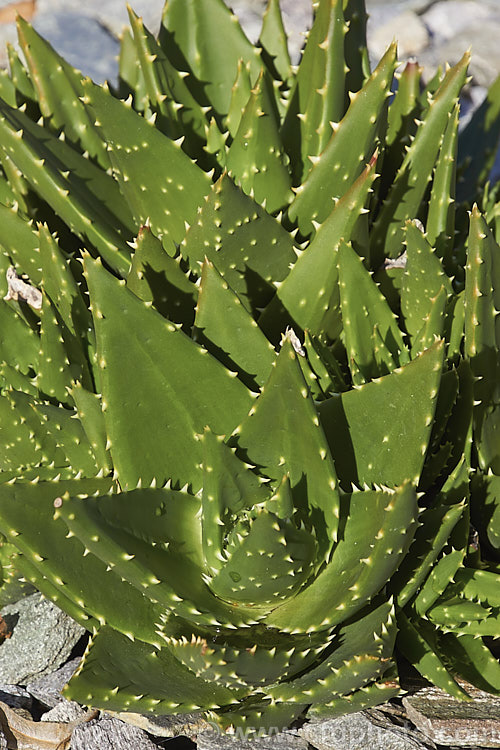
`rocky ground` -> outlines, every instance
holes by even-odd
[[[306,725],[276,736],[247,743],[242,737],[224,737],[195,715],[154,721],[137,715],[119,716],[89,711],[61,698],[60,690],[77,667],[86,644],[86,633],[37,593],[2,610],[4,629],[9,637],[0,644],[0,747],[38,747],[80,750],[152,750],[161,747],[171,750],[229,750],[236,747],[245,750],[416,750],[500,747],[500,700],[474,690],[471,703],[461,703],[436,690],[409,682],[407,696],[382,707],[332,721]],[[369,41],[371,57],[376,61],[393,38],[398,38],[401,59],[416,56],[428,74],[443,62],[455,63],[467,48],[472,47],[471,82],[462,106],[464,112],[480,103],[488,86],[500,73],[500,0],[366,0],[369,12]],[[15,43],[15,11],[21,12],[75,66],[99,82],[116,77],[119,33],[128,20],[124,0],[0,0],[0,65],[7,65],[5,42]],[[311,14],[310,0],[281,0],[292,50],[297,57]],[[265,0],[232,0],[231,4],[252,39],[257,39]],[[131,0],[131,5],[153,31],[157,27],[164,0]]]

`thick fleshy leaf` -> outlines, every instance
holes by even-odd
[[[343,12],[343,0],[322,0],[315,6],[315,16],[294,81],[294,86],[289,97],[290,101],[282,129],[283,139],[291,160],[296,185],[301,185],[313,165],[309,157],[316,158],[325,148],[332,134],[333,127],[341,120],[345,112],[346,91],[345,80],[347,69],[344,54],[344,39],[347,28]]]
[[[358,484],[373,483],[395,486],[407,480],[418,483],[429,441],[441,374],[444,342],[440,341],[411,362],[378,379],[353,390],[337,395],[319,404],[318,410],[332,453],[341,484],[348,488],[351,482]],[[377,414],[377,420],[368,418],[371,414]]]
[[[347,507],[342,510],[342,517],[346,518],[343,533],[334,549],[331,559],[314,580],[294,597],[275,609],[265,620],[266,624],[290,632],[299,631],[312,632],[329,628],[346,620],[360,610],[369,599],[379,592],[397,568],[407,551],[417,526],[416,520],[418,510],[415,490],[407,483],[393,492],[374,490],[356,491],[349,497],[343,497]]]
[[[341,240],[337,251],[341,311],[343,326],[344,343],[354,385],[360,385],[367,381],[388,373],[409,361],[409,355],[395,316],[360,258],[351,245]],[[351,293],[356,288],[356,297]]]
[[[178,70],[191,72],[195,75],[187,79],[188,85],[192,85],[196,97],[204,104],[211,104],[220,116],[228,113],[231,89],[234,82],[239,61],[242,59],[250,63],[252,84],[256,81],[262,66],[258,49],[251,44],[245,35],[237,19],[222,0],[167,0],[163,11],[162,26],[160,32],[160,43],[165,53]],[[213,39],[220,39],[222,43],[214,44]]]
[[[261,206],[248,196],[224,173],[213,186],[195,221],[188,230],[180,249],[183,257],[187,259],[191,270],[198,274],[206,256],[213,264],[249,310],[254,311],[265,306],[273,296],[274,290],[273,282],[284,280],[297,256],[293,239],[277,220],[270,216]]]
[[[227,154],[226,165],[230,175],[246,194],[250,195],[271,214],[285,207],[292,201],[291,182],[288,167],[288,158],[281,144],[279,129],[279,113],[276,105],[272,81],[268,73],[263,72],[252,90],[248,101],[242,114],[238,129]]]
[[[308,236],[313,230],[315,221],[322,223],[331,212],[336,202],[349,188],[359,176],[363,167],[370,159],[376,147],[378,138],[382,135],[388,98],[395,66],[396,47],[393,43],[382,59],[379,65],[360,91],[352,95],[349,109],[333,133],[327,145],[316,164],[312,168],[306,180],[297,190],[296,196],[288,211],[290,219],[297,223],[302,234]]]
[[[276,284],[277,288],[275,295],[259,318],[259,326],[274,340],[278,340],[288,325],[293,325],[316,336],[324,335],[334,338],[340,333],[340,300],[338,284],[338,270],[337,257],[338,247],[343,238],[352,235],[365,207],[370,189],[376,176],[376,158],[374,157],[351,187],[336,204],[331,213],[319,228],[307,248],[299,256],[282,284]]]
[[[158,648],[138,640],[132,641],[106,625],[94,637],[83,667],[72,679],[65,689],[65,697],[87,705],[100,707],[104,710],[130,711],[160,715],[191,711],[200,708],[215,708],[234,701],[237,694],[213,682],[206,682],[181,664],[171,653],[167,647]]]
[[[259,472],[279,483],[287,473],[295,499],[295,503],[305,523],[313,524],[322,555],[328,556],[332,543],[336,538],[339,513],[339,501],[335,468],[318,417],[314,403],[305,383],[289,334],[286,338],[271,374],[260,395],[249,414],[235,430],[232,437],[239,453],[252,463],[258,466]]]
[[[200,446],[196,436],[207,424],[218,434],[228,434],[249,410],[253,399],[247,388],[209,354],[153,309],[140,300],[119,281],[106,271],[100,262],[87,258],[85,264],[97,340],[97,360],[99,365],[104,411],[112,458],[121,483],[135,488],[139,479],[148,485],[154,477],[160,484],[169,479],[182,484],[188,482],[197,490],[201,485],[199,466],[202,459]]]
[[[84,101],[94,114],[106,142],[116,178],[138,227],[149,222],[155,235],[166,242],[181,242],[185,234],[185,222],[191,223],[209,190],[210,177],[193,163],[178,144],[166,137],[148,121],[133,110],[130,102],[125,103],[109,95],[109,91],[87,79],[84,84],[85,94]]]
[[[256,391],[268,378],[276,357],[275,349],[266,338],[251,315],[245,308],[238,296],[231,288],[211,262],[207,260],[203,266],[201,282],[196,310],[195,327],[201,333],[197,336],[218,359],[222,361],[232,370],[236,369],[240,378]]]
[[[383,263],[384,257],[395,258],[400,254],[405,221],[418,218],[421,203],[432,177],[445,129],[453,112],[458,95],[465,81],[470,54],[466,53],[457,65],[449,70],[426,111],[424,119],[408,149],[395,180],[376,220],[372,237],[372,250],[377,263]]]

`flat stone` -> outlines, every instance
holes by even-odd
[[[450,39],[471,26],[492,16],[492,8],[476,0],[442,0],[436,3],[422,14],[422,20],[434,38],[434,43]]]
[[[429,0],[366,0],[366,5],[368,16],[368,27],[370,31],[377,27],[387,23],[396,16],[406,11],[411,11],[418,14],[427,9],[429,5]]]
[[[108,714],[120,720],[142,729],[156,736],[171,738],[180,736],[191,737],[196,737],[201,731],[212,729],[212,725],[205,720],[200,712],[196,712],[183,714],[158,716],[142,714],[131,712],[113,712],[109,711]]]
[[[239,732],[235,730],[234,734],[225,733],[214,726],[211,731],[205,731],[197,735],[197,750],[308,750],[308,744],[306,740],[293,731],[287,731],[265,737],[256,737],[250,740],[245,738],[244,732]]]
[[[145,732],[138,728],[120,721],[107,715],[103,715],[97,719],[77,726],[74,730],[71,739],[71,750],[158,750],[158,746],[152,742]]]
[[[426,48],[418,56],[419,63],[423,64],[425,68],[424,77],[429,78],[435,71],[438,65],[447,62],[452,66],[457,63],[467,49],[471,48],[472,53],[469,73],[473,78],[473,86],[489,87],[500,73],[500,46],[498,42],[500,31],[500,15],[495,18],[491,17],[484,23],[469,27],[442,44]]]
[[[0,684],[0,701],[12,708],[21,708],[29,711],[32,706],[32,696],[28,691],[21,687],[16,685]]]
[[[1,613],[12,631],[12,636],[0,645],[0,682],[25,685],[30,682],[57,669],[67,660],[73,648],[85,631],[83,627],[76,623],[56,606],[36,593],[2,609]]]
[[[461,682],[473,699],[472,701],[459,701],[438,688],[423,688],[413,695],[404,697],[403,703],[409,719],[428,737],[437,744],[450,745],[460,747],[478,746],[482,748],[500,748],[500,698]]]
[[[33,23],[34,27],[57,51],[68,62],[86,76],[90,76],[96,83],[102,83],[107,79],[113,79],[117,77],[118,67],[119,42],[97,19],[77,12],[60,11],[48,14],[41,14],[36,16]]]
[[[82,2],[78,0],[37,0],[37,18],[54,13],[67,12],[77,13],[95,19],[101,24],[112,32],[115,36],[119,36],[125,27],[129,27],[129,19],[126,4],[123,0],[86,0]],[[164,4],[164,0],[132,0],[130,4],[135,13],[143,19],[146,26],[154,33],[158,31],[161,20],[162,11]],[[73,39],[75,34],[73,29]]]
[[[414,11],[407,9],[392,18],[384,24],[369,33],[368,39],[371,52],[376,58],[380,58],[395,38],[398,44],[398,53],[401,58],[405,58],[417,55],[429,44],[430,38],[428,30],[420,18]]]
[[[423,743],[417,738],[412,737],[410,732],[396,726],[390,728],[375,725],[364,712],[358,712],[330,720],[310,723],[303,726],[299,731],[300,736],[318,750],[428,750],[429,745]]]
[[[26,689],[31,695],[48,708],[53,708],[59,703],[64,700],[61,695],[62,689],[69,681],[80,664],[81,658],[77,657],[65,663],[62,667],[27,684]]]
[[[265,8],[265,3],[260,0],[231,0],[226,3],[232,10],[238,18],[248,38],[255,44],[259,37],[262,24],[262,18]]]
[[[62,699],[55,707],[44,713],[41,717],[41,722],[61,722],[68,723],[80,720],[86,715],[87,709],[82,707],[76,702]]]

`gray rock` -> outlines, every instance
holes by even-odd
[[[5,736],[1,730],[0,731],[0,750],[8,750],[8,746],[6,737]]]
[[[0,701],[12,708],[22,708],[30,711],[32,704],[32,697],[30,693],[20,686],[8,684],[0,684]]]
[[[307,750],[308,746],[307,741],[296,733],[292,731],[288,731],[266,737],[256,737],[250,740],[246,739],[244,734],[237,731],[233,735],[222,733],[215,725],[211,731],[204,731],[197,735],[197,750]]]
[[[292,0],[281,0],[281,5],[285,29],[289,38],[288,40],[291,57],[294,64],[298,63],[300,56],[300,52],[304,44],[306,31],[309,29],[312,23],[312,4],[307,2]]]
[[[67,660],[73,648],[85,630],[53,604],[37,593],[23,599],[16,603],[3,608],[1,614],[12,629],[12,636],[0,645],[0,682],[24,685],[55,670]]]
[[[423,688],[413,695],[404,697],[403,703],[409,719],[428,737],[438,744],[449,745],[460,747],[478,746],[482,748],[500,748],[500,698],[461,682],[473,699],[472,701],[459,701],[438,688]]]
[[[500,15],[496,17],[490,17],[486,22],[471,26],[456,35],[451,39],[435,46],[430,46],[418,55],[418,60],[425,68],[424,77],[428,79],[435,71],[438,65],[447,62],[451,65],[455,65],[467,49],[471,48],[472,53],[469,71],[473,78],[473,86],[489,87],[500,73],[500,46],[498,42],[500,31]]]
[[[76,657],[55,671],[27,684],[26,688],[30,695],[49,708],[52,708],[62,701],[61,691],[70,679],[80,664],[81,658]]]
[[[366,0],[366,5],[369,18],[368,23],[369,30],[373,29],[389,22],[395,17],[405,11],[411,11],[418,14],[427,9],[430,3],[429,0]]]
[[[492,15],[492,8],[475,0],[443,0],[433,4],[422,16],[422,20],[434,38],[434,43],[438,43],[452,38],[457,34],[477,23],[483,21]]]
[[[399,57],[404,58],[417,55],[429,44],[430,39],[428,30],[420,18],[414,11],[407,9],[396,15],[384,24],[371,31],[368,38],[371,53],[377,59],[381,57],[393,40],[397,39]]]
[[[196,712],[174,715],[166,715],[158,716],[134,713],[135,712],[113,712],[109,711],[108,714],[120,720],[142,729],[153,735],[162,737],[171,738],[180,736],[193,737],[197,736],[200,732],[211,729],[211,725],[204,719],[201,712]]]
[[[56,13],[75,13],[95,19],[103,26],[111,31],[115,36],[119,36],[125,26],[129,26],[129,19],[125,0],[86,0],[82,2],[78,0],[37,0],[37,18]],[[143,18],[145,24],[152,32],[157,33],[165,0],[131,0],[130,4],[135,13]]]
[[[41,722],[61,722],[68,723],[82,719],[87,714],[87,709],[83,708],[76,702],[62,699],[56,706],[45,713],[41,717]]]
[[[41,14],[36,16],[33,24],[36,30],[73,66],[98,83],[102,83],[107,78],[116,78],[118,69],[119,42],[102,24],[99,20],[80,13],[62,11],[49,14]]]
[[[122,722],[117,719],[105,715],[93,721],[79,725],[74,729],[71,740],[71,750],[157,750],[158,746],[151,741],[145,732],[138,728]]]
[[[254,43],[258,40],[260,33],[262,22],[262,17],[265,7],[265,3],[258,0],[251,2],[247,0],[227,0],[227,4],[237,16],[248,38]]]
[[[408,732],[397,726],[391,728],[374,725],[362,711],[331,720],[307,724],[299,730],[300,736],[318,750],[428,750],[429,746],[422,743]]]

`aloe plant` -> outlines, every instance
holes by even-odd
[[[363,0],[319,0],[298,69],[291,66],[278,0],[269,0],[259,42],[253,47],[222,0],[167,0],[158,39],[130,9],[131,30],[123,35],[119,85],[98,86],[75,71],[24,21],[17,22],[22,55],[10,49],[10,72],[0,75],[0,377],[0,530],[16,551],[15,570],[94,634],[82,665],[65,695],[88,705],[116,710],[168,714],[201,709],[223,727],[280,728],[306,716],[332,717],[380,703],[399,693],[397,662],[403,654],[427,679],[456,696],[467,698],[457,675],[493,693],[500,691],[500,668],[489,645],[500,633],[499,563],[500,553],[499,345],[500,269],[498,187],[486,183],[499,133],[500,81],[460,135],[458,98],[466,79],[468,55],[424,86],[416,62],[397,72],[395,43],[370,73],[365,40],[366,15]]]

